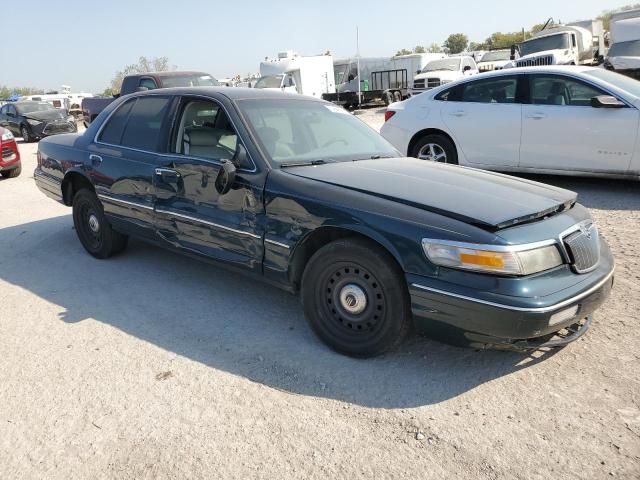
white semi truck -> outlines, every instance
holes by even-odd
[[[324,94],[335,92],[334,68],[333,57],[329,54],[310,56],[301,56],[292,51],[280,52],[275,59],[267,59],[260,63],[260,78],[253,84],[254,88],[277,90],[311,96],[319,98]]]
[[[602,63],[604,54],[604,34],[602,22],[598,20],[590,20],[575,22],[568,24],[551,24],[551,18],[541,30],[528,39],[512,47],[511,62],[503,68],[548,65],[597,65]]]
[[[413,79],[431,60],[446,58],[446,54],[438,53],[418,53],[391,57],[354,57],[334,61],[336,93],[323,95],[324,99],[348,108],[377,101],[382,101],[387,105],[393,102],[405,99],[409,96],[409,91],[413,85]]]
[[[612,15],[610,23],[609,34],[609,49],[607,57],[605,61],[605,68],[640,80],[640,9],[635,9],[616,13]]]

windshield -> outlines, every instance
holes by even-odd
[[[192,75],[188,76],[163,77],[162,81],[163,87],[169,88],[170,87],[183,87],[206,86],[218,86],[219,84],[216,79],[209,75]]]
[[[640,40],[633,40],[631,41],[614,43],[610,48],[608,52],[608,57],[625,56],[631,56],[640,57]]]
[[[283,76],[268,76],[260,77],[255,84],[253,88],[280,88]]]
[[[606,82],[622,90],[627,92],[636,97],[640,98],[640,82],[630,77],[608,70],[598,68],[598,69],[589,70],[584,72],[586,76],[595,78]]]
[[[334,66],[335,84],[337,85],[346,82],[346,73],[348,70],[349,64],[336,64]]]
[[[502,50],[500,51],[491,51],[484,54],[481,59],[481,62],[506,61],[510,60],[510,50]]]
[[[430,62],[426,65],[422,71],[422,73],[445,70],[456,71],[460,70],[460,66],[461,58],[447,58],[445,59],[435,60]]]
[[[44,102],[26,102],[22,103],[17,103],[15,106],[19,113],[23,114],[43,111],[56,110],[51,104]]]
[[[529,40],[520,44],[519,43],[520,51],[520,55],[523,56],[543,51],[559,49],[566,49],[570,48],[569,33],[564,33],[562,34],[553,35]]]
[[[398,157],[399,153],[376,132],[342,108],[325,102],[279,98],[277,99],[254,99],[238,101],[239,107],[253,132],[272,161],[277,164],[307,164],[313,162],[347,161],[383,157]]]

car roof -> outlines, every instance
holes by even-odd
[[[212,76],[206,72],[192,71],[164,71],[160,72],[153,72],[137,73],[133,73],[126,76],[144,76],[167,77],[172,77],[195,76]]]
[[[203,87],[177,87],[149,90],[132,94],[130,96],[158,95],[162,94],[177,95],[200,95],[215,96],[222,95],[231,100],[258,99],[300,100],[304,100],[321,102],[325,102],[314,97],[263,89],[238,87]]]

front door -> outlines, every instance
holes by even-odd
[[[155,172],[155,208],[157,233],[161,239],[175,247],[260,271],[263,254],[263,215],[264,211],[262,194],[264,179],[247,157],[242,143],[224,108],[218,102],[196,98],[183,98],[170,144],[171,153],[163,157]],[[233,189],[221,195],[216,181],[225,161],[233,161],[238,169]]]
[[[172,101],[171,97],[151,95],[134,98],[120,105],[104,124],[97,137],[97,141],[88,146],[89,175],[96,187],[96,192],[104,206],[105,214],[115,227],[142,237],[155,239],[153,202],[155,169],[160,161],[159,154],[163,149],[161,144],[168,119],[167,113]]]
[[[518,75],[474,80],[460,85],[443,105],[441,112],[443,122],[452,134],[457,146],[469,163],[486,166],[517,166],[519,159],[519,153],[521,129],[521,108],[518,93]]]
[[[596,87],[580,80],[562,75],[548,74],[530,75],[530,104],[523,106],[523,126],[521,150],[521,166],[526,168],[594,172],[624,173],[628,171],[638,131],[639,114],[635,108],[595,108],[591,106],[591,97],[609,94]]]

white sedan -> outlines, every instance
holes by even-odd
[[[640,179],[640,81],[599,68],[571,66],[529,67],[496,71],[451,83],[387,107],[381,134],[405,155],[423,159],[493,170],[578,175],[608,176]]]

